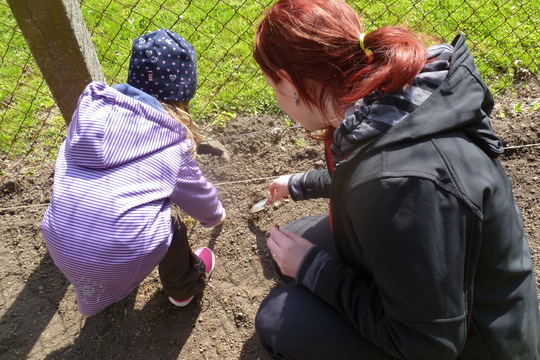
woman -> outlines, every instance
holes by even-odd
[[[425,48],[418,35],[399,27],[383,27],[365,35],[356,13],[342,0],[281,0],[266,13],[257,31],[254,55],[284,112],[310,131],[325,130],[327,168],[276,178],[269,187],[272,202],[287,195],[297,201],[329,196],[330,202],[329,216],[309,217],[280,228],[271,225],[267,245],[284,279],[292,282],[274,289],[261,305],[256,318],[256,329],[263,345],[278,359],[538,359],[540,326],[536,286],[527,239],[508,179],[497,158],[504,148],[488,123],[494,100],[482,81],[462,35],[457,36],[452,43]]]

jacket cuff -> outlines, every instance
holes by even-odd
[[[298,173],[300,174],[295,174],[289,177],[288,184],[288,188],[290,196],[294,201],[308,200],[308,199],[304,191],[302,190],[304,181],[305,173]]]
[[[296,278],[297,282],[305,286],[310,290],[314,292],[320,273],[332,258],[330,254],[320,248],[316,246],[313,246],[304,257],[298,269],[296,274]]]
[[[216,218],[212,219],[212,221],[199,221],[199,222],[203,228],[210,228],[223,221],[225,216],[225,209],[221,203],[222,202],[219,202],[218,209],[216,214]]]

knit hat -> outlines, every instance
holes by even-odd
[[[188,101],[194,97],[196,91],[197,83],[196,54],[193,46],[182,37],[169,29],[162,29],[140,36],[133,41],[132,52],[127,80],[128,84],[160,100],[183,102]]]

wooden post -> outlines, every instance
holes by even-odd
[[[13,14],[16,20],[64,118],[68,125],[76,108],[79,96],[90,81],[104,81],[104,76],[87,29],[77,0],[7,0]]]

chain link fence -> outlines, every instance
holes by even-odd
[[[111,84],[125,82],[132,40],[141,34],[160,28],[171,28],[183,36],[196,47],[199,72],[199,92],[192,103],[192,112],[199,123],[208,126],[222,126],[238,114],[252,114],[278,111],[275,101],[251,56],[254,30],[262,14],[274,1],[265,0],[77,0],[90,33],[107,82]],[[428,1],[412,0],[368,1],[350,0],[349,2],[361,15],[367,32],[383,25],[404,24],[417,31],[431,34],[449,43],[458,32],[465,33],[483,76],[494,91],[495,95],[518,84],[529,77],[538,75],[540,66],[538,41],[540,37],[540,11],[536,0],[505,1],[501,0]],[[7,4],[7,0],[0,0],[0,141],[0,157],[6,159],[22,159],[30,161],[54,160],[57,149],[64,137],[65,123]]]

